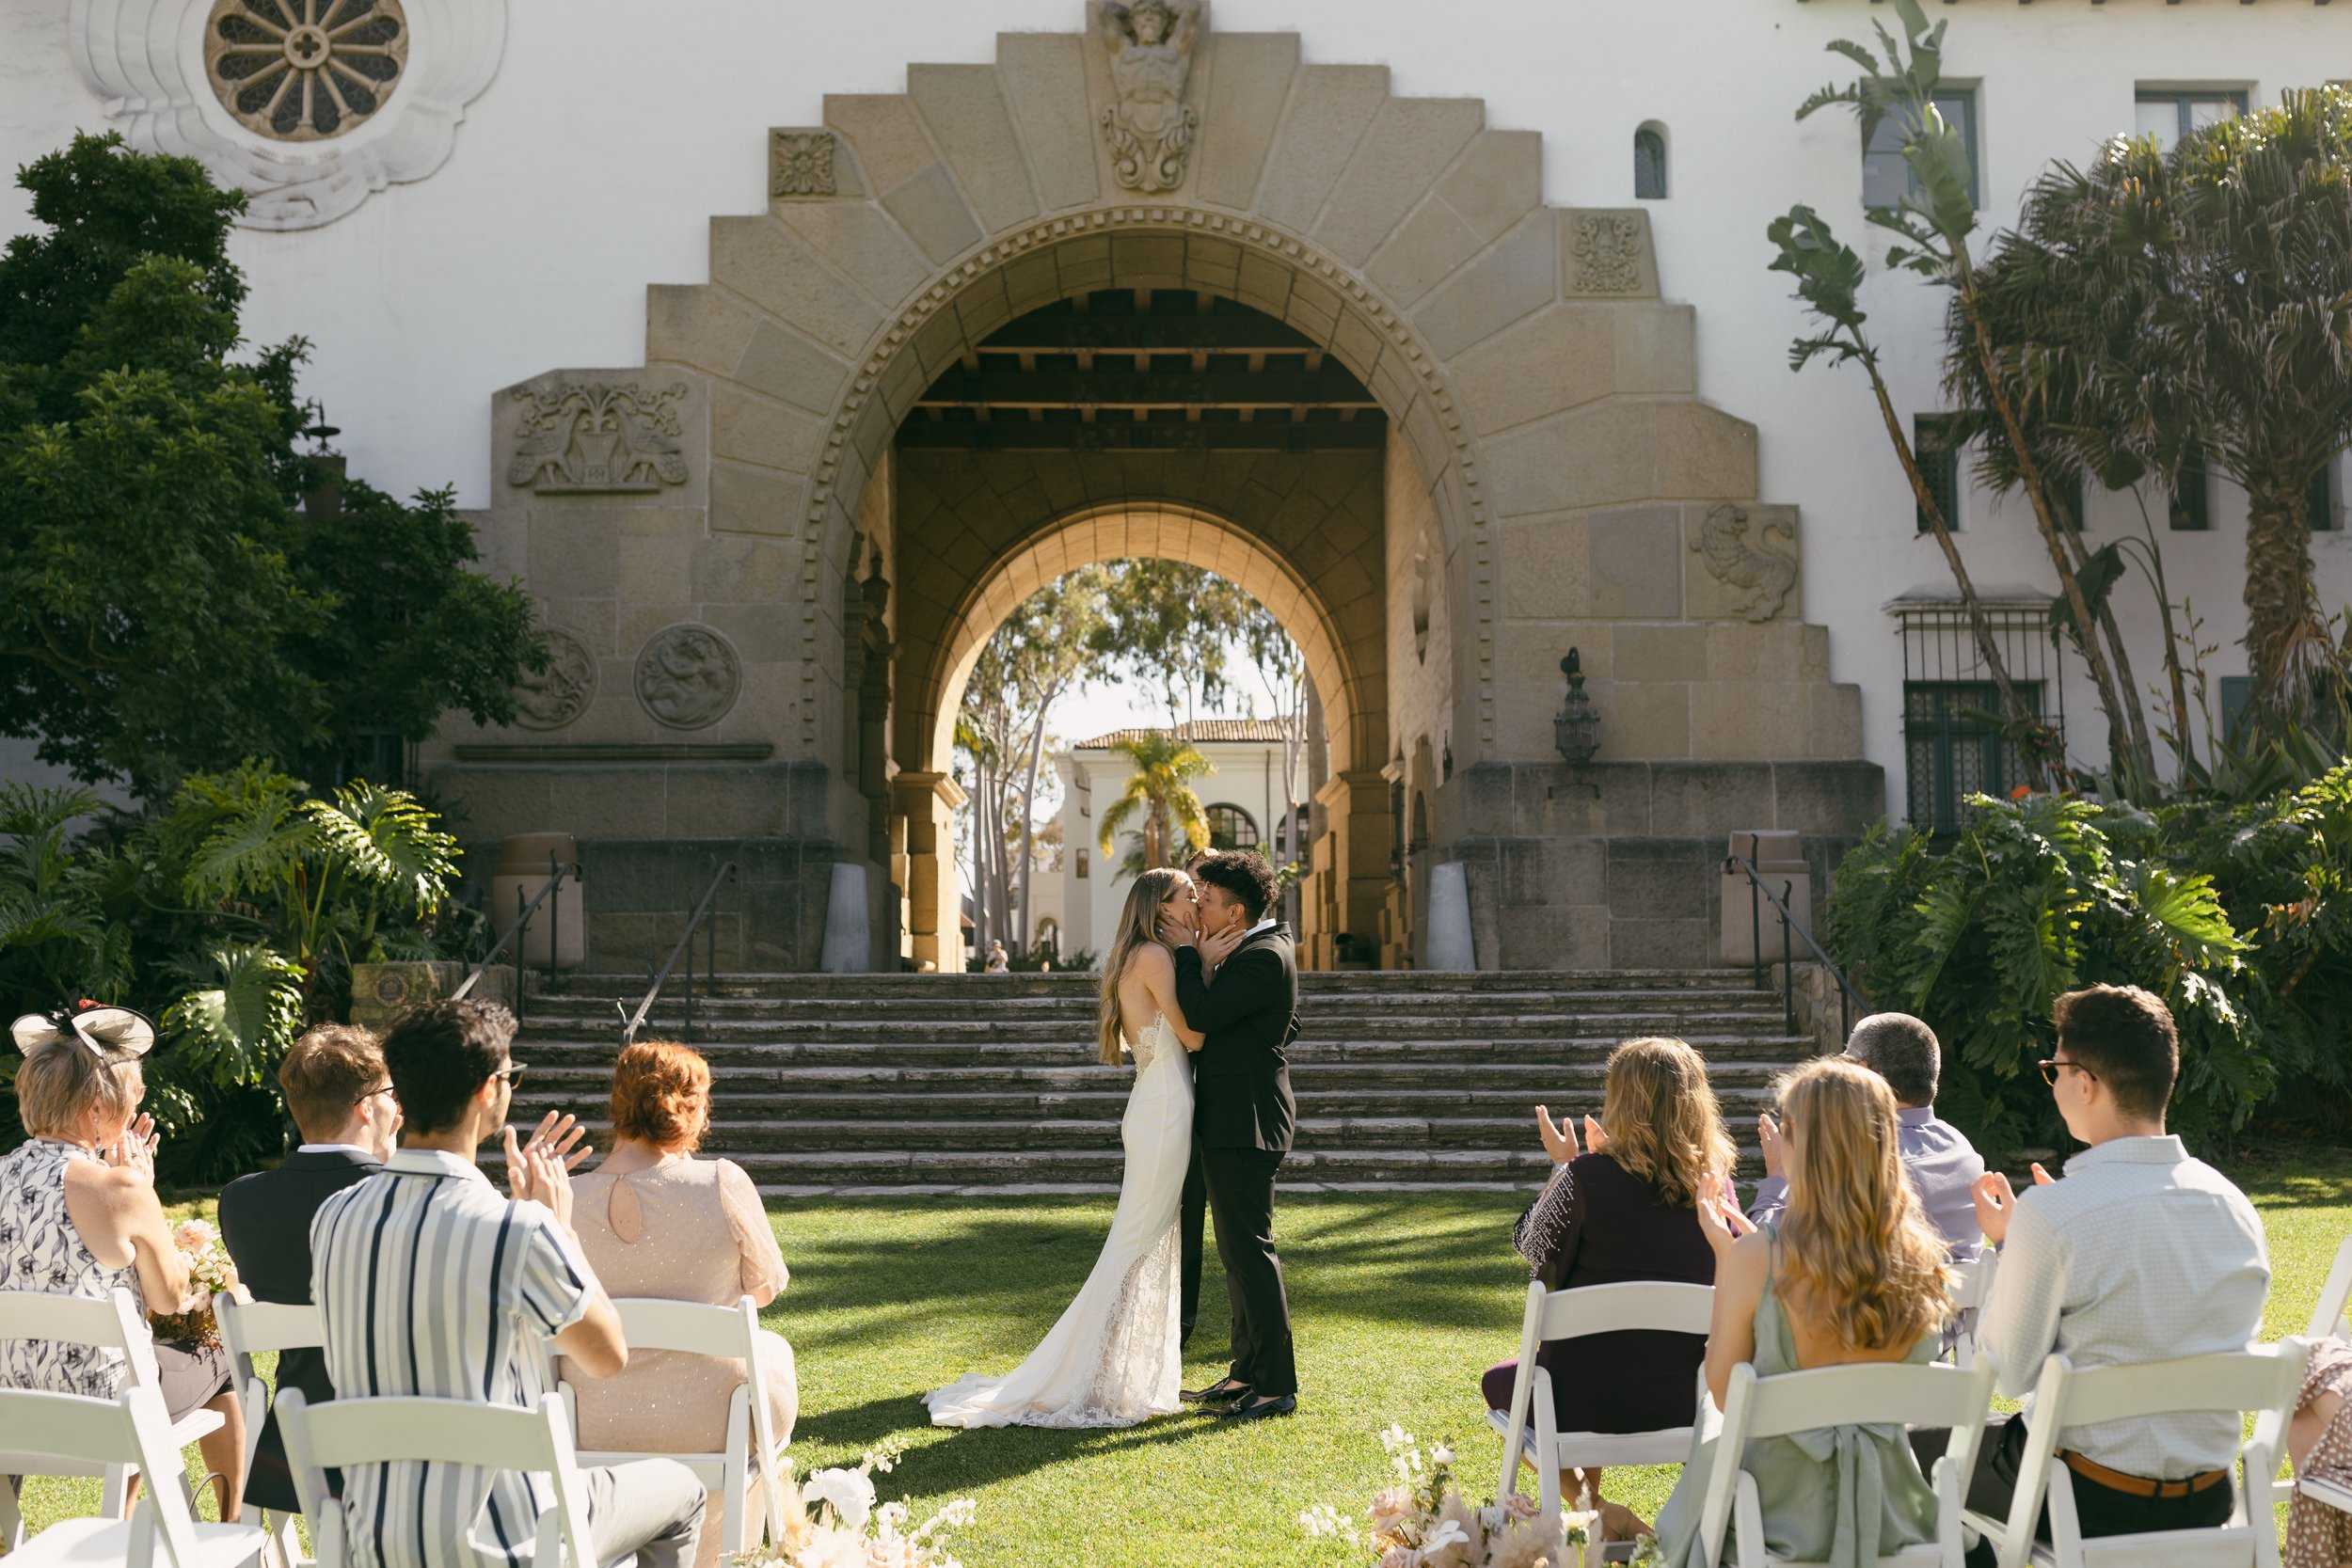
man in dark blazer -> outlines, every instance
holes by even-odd
[[[240,1177],[222,1190],[218,1204],[219,1229],[241,1282],[257,1302],[310,1305],[310,1222],[326,1196],[376,1172],[389,1155],[401,1119],[379,1045],[372,1033],[358,1026],[331,1024],[311,1029],[294,1041],[278,1069],[279,1085],[304,1143],[276,1168]],[[245,1505],[288,1513],[300,1512],[273,1407],[263,1426],[245,1488]],[[279,1354],[277,1387],[298,1387],[311,1403],[334,1398],[322,1353],[318,1348],[290,1347]]]
[[[1296,1114],[1284,1053],[1295,1035],[1298,989],[1293,938],[1270,914],[1276,890],[1271,867],[1254,851],[1232,851],[1211,856],[1193,872],[1201,893],[1200,934],[1165,916],[1163,936],[1175,950],[1177,1000],[1188,1025],[1206,1037],[1195,1058],[1195,1128],[1232,1308],[1232,1368],[1226,1379],[1185,1399],[1223,1406],[1222,1415],[1241,1420],[1287,1414],[1295,1408],[1296,1382],[1293,1339],[1272,1221],[1276,1175],[1291,1145]],[[1211,985],[1198,941],[1226,952]]]

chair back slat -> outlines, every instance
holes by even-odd
[[[1973,1260],[1952,1264],[1955,1282],[1950,1295],[1954,1311],[1981,1309],[1989,1299],[1998,1261],[1998,1254],[1987,1250]]]
[[[2352,1235],[2347,1235],[2340,1244],[2304,1337],[2312,1339],[2338,1337],[2346,1333],[2344,1323],[2347,1300],[2352,1297]]]
[[[1713,1288],[1686,1282],[1639,1281],[1580,1287],[1547,1293],[1537,1338],[1543,1341],[1568,1339],[1596,1334],[1634,1330],[1648,1330],[1707,1335],[1711,1325]]]
[[[2066,1383],[2063,1427],[2071,1428],[2174,1413],[2258,1411],[2276,1404],[2282,1396],[2291,1400],[2300,1381],[2301,1359],[2242,1353],[2222,1353],[2154,1363],[2072,1370]]]
[[[118,1286],[103,1299],[35,1291],[0,1291],[0,1339],[50,1339],[124,1351],[135,1385],[154,1387],[160,1379],[151,1333],[135,1301],[128,1291]]]
[[[33,1441],[37,1446],[21,1451],[85,1465],[138,1464],[140,1460],[135,1434],[119,1401],[45,1392],[0,1389],[0,1431],[12,1434],[11,1442]]]
[[[1842,1425],[1896,1424],[1960,1429],[1982,1417],[1984,1394],[1975,1371],[1949,1366],[1891,1363],[1846,1365],[1756,1378],[1749,1402],[1747,1435],[1750,1440]]]
[[[224,1345],[233,1358],[295,1348],[322,1348],[324,1343],[323,1319],[317,1307],[239,1300],[226,1291],[215,1295],[214,1305]]]
[[[558,1463],[544,1412],[446,1399],[389,1397],[337,1401],[304,1407],[310,1464],[329,1469],[409,1461],[445,1462],[491,1469],[548,1472]]]
[[[660,1299],[632,1297],[613,1299],[628,1350],[675,1351],[740,1360],[752,1354],[752,1344],[739,1303],[723,1306]]]

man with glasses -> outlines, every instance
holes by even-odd
[[[2071,1134],[2090,1148],[2070,1159],[2060,1180],[2035,1167],[2035,1186],[2020,1196],[1997,1171],[1977,1183],[1978,1221],[2001,1258],[1978,1342],[2000,1361],[2000,1393],[2015,1397],[2032,1389],[2050,1353],[2065,1354],[2076,1368],[2137,1364],[2246,1348],[2259,1334],[2270,1276],[2262,1223],[2242,1192],[2165,1132],[2165,1113],[2179,1068],[2174,1022],[2161,999],[2139,988],[2099,985],[2057,999],[2057,1046],[2040,1067]],[[2058,1441],[2086,1537],[2218,1525],[2230,1518],[2234,1496],[2229,1470],[2241,1438],[2238,1414],[2213,1412],[2117,1421],[2061,1431]],[[2013,1493],[2027,1418],[2020,1413],[1986,1438],[1968,1499],[1971,1508],[2003,1516]]]
[[[403,1012],[384,1039],[384,1061],[405,1119],[401,1147],[375,1174],[327,1197],[311,1227],[313,1292],[322,1311],[327,1370],[341,1397],[432,1397],[525,1407],[536,1402],[548,1352],[562,1353],[583,1376],[607,1377],[626,1365],[627,1346],[617,1313],[581,1254],[570,1223],[572,1196],[564,1146],[548,1139],[523,1146],[506,1121],[522,1067],[508,1054],[516,1021],[502,1006],[472,1001],[437,1001]],[[554,1498],[543,1477],[437,1460],[356,1466],[343,1476],[343,1508],[354,1525],[347,1555],[358,1568],[520,1568],[534,1551],[534,1522]],[[582,1471],[596,1560],[610,1563],[634,1553],[642,1568],[679,1568],[693,1561],[704,1507],[704,1485],[682,1463],[660,1458]],[[496,1135],[504,1141],[510,1197],[477,1167],[479,1145]]]

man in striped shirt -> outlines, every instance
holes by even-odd
[[[401,1145],[381,1172],[327,1198],[312,1224],[313,1297],[322,1310],[326,1367],[339,1397],[424,1396],[522,1407],[536,1402],[548,1342],[587,1375],[607,1376],[625,1366],[628,1352],[617,1314],[581,1254],[570,1225],[571,1187],[560,1155],[518,1147],[506,1119],[520,1065],[508,1057],[515,1020],[495,1004],[444,1000],[403,1013],[382,1043],[387,1069],[406,1120]],[[537,1516],[555,1500],[540,1477],[431,1461],[356,1467],[345,1474],[344,1501],[354,1560],[379,1568],[518,1568],[532,1555]],[[684,1568],[693,1562],[704,1504],[703,1484],[677,1461],[651,1460],[584,1471],[596,1559],[607,1564],[634,1551],[642,1568]],[[513,1197],[503,1196],[474,1163],[479,1144],[503,1128]]]

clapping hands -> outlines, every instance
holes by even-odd
[[[1754,1232],[1756,1228],[1741,1209],[1728,1173],[1715,1178],[1711,1185],[1700,1194],[1696,1210],[1703,1234],[1720,1259],[1742,1237]]]
[[[595,1153],[594,1147],[585,1143],[586,1132],[573,1114],[549,1111],[545,1114],[525,1146],[526,1150],[549,1153],[561,1161],[565,1171],[570,1172]],[[513,1162],[511,1128],[509,1133],[509,1161]]]
[[[502,1131],[511,1196],[517,1201],[537,1201],[551,1210],[562,1226],[570,1228],[572,1205],[569,1167],[552,1144],[544,1144],[536,1134],[529,1145],[520,1145],[516,1131],[510,1126]]]
[[[1980,1230],[1988,1243],[1997,1247],[2003,1243],[2015,1211],[2016,1196],[2008,1176],[2000,1171],[1990,1171],[1979,1178],[1972,1190],[1975,1209]],[[2029,1166],[2036,1186],[2052,1185],[2055,1180],[2038,1161]]]
[[[1565,1117],[1555,1126],[1546,1107],[1539,1104],[1536,1108],[1539,1134],[1549,1156],[1555,1164],[1566,1164],[1578,1157],[1580,1151],[1572,1119]],[[1597,1153],[1604,1151],[1607,1142],[1605,1131],[1596,1118],[1588,1115],[1583,1118],[1585,1149]]]
[[[151,1188],[154,1180],[154,1154],[161,1142],[152,1117],[142,1113],[127,1126],[119,1138],[103,1151],[105,1162],[110,1166],[130,1170]]]

